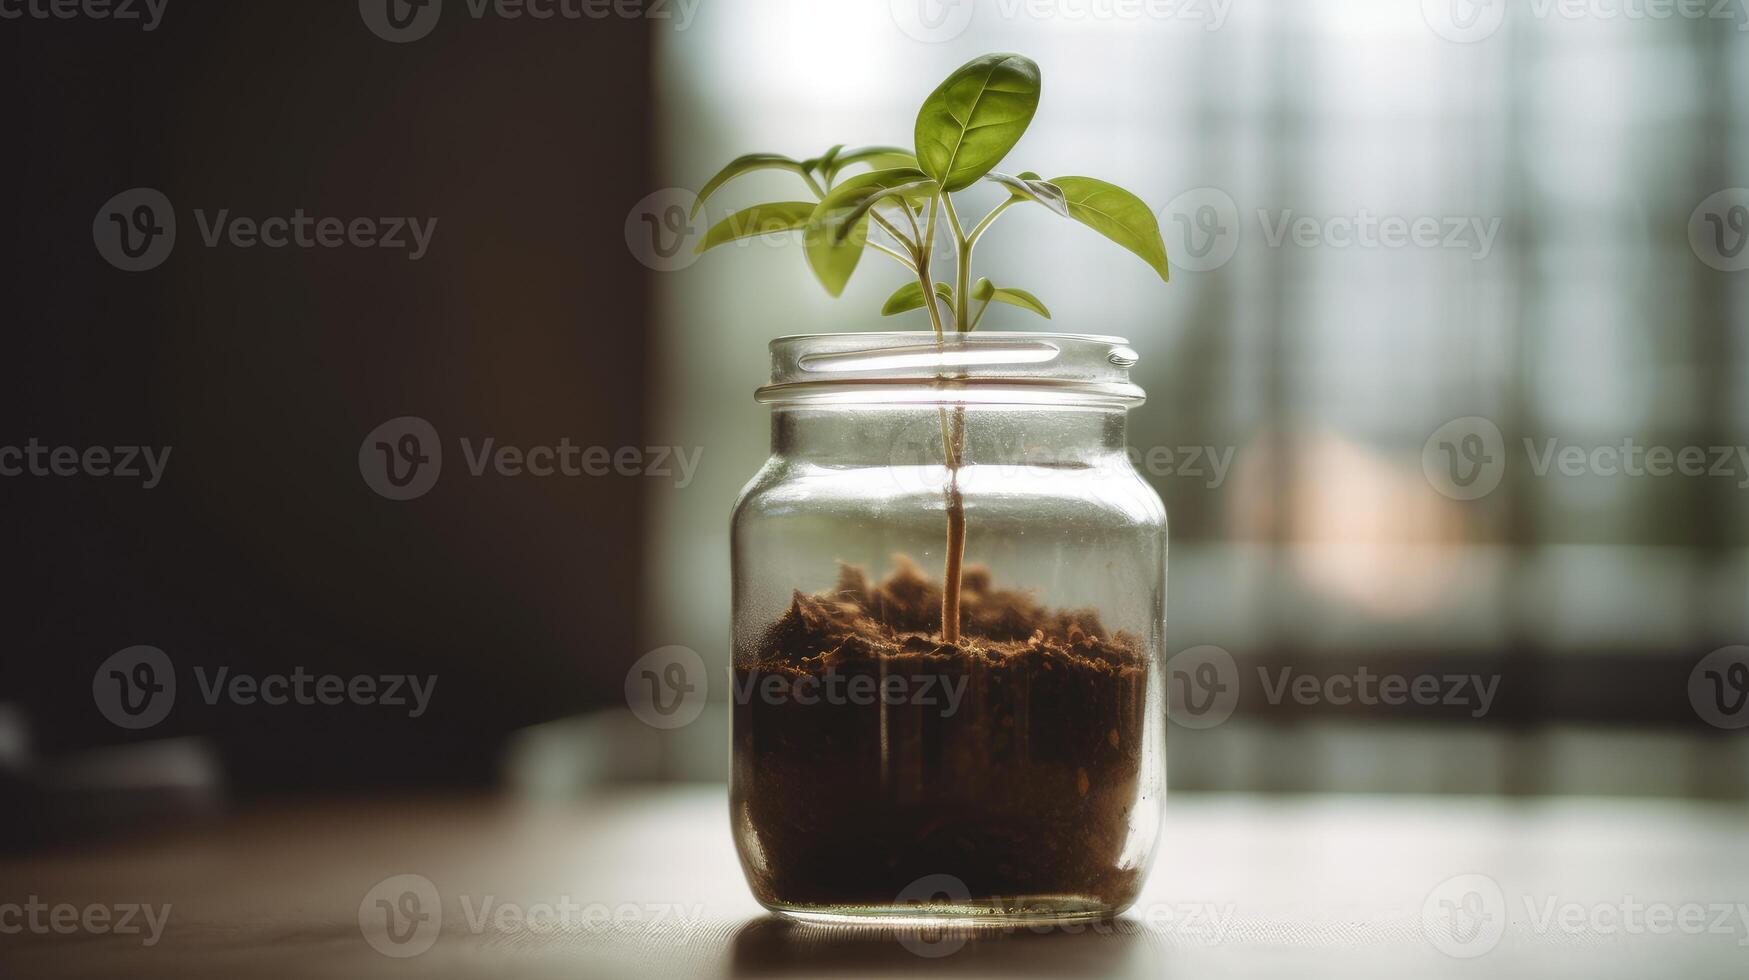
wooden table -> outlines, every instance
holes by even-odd
[[[896,934],[879,928],[829,929],[791,925],[763,914],[747,894],[732,850],[721,786],[602,791],[583,802],[559,804],[436,801],[313,806],[245,813],[216,825],[122,844],[0,860],[0,977],[558,977],[1069,976],[1618,977],[1749,978],[1749,809],[1719,805],[1591,800],[1515,803],[1461,798],[1174,798],[1156,871],[1138,907],[1117,923],[1077,930]],[[115,934],[126,905],[170,905],[155,945],[136,912],[134,934]]]

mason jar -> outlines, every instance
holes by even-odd
[[[772,343],[772,380],[755,397],[771,407],[771,456],[742,491],[733,515],[733,727],[731,817],[739,856],[755,897],[773,911],[803,919],[1068,920],[1113,916],[1134,901],[1154,854],[1165,790],[1164,606],[1167,527],[1163,503],[1134,467],[1126,448],[1126,417],[1144,398],[1128,374],[1138,357],[1120,337],[1022,333],[934,334],[890,332],[785,337]]]

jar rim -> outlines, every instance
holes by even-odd
[[[935,404],[990,404],[1109,408],[1130,408],[1144,401],[1144,391],[1129,380],[1129,370],[1140,358],[1124,338],[1109,335],[999,331],[949,334],[939,340],[932,331],[874,331],[788,335],[771,341],[772,370],[770,383],[756,390],[756,401],[776,406]]]

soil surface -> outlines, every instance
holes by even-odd
[[[756,895],[770,904],[826,908],[888,905],[916,898],[919,879],[945,874],[959,881],[973,904],[1014,910],[1041,905],[1117,907],[1132,899],[1146,862],[1133,856],[1120,868],[1133,814],[1140,801],[1146,694],[1146,650],[1132,635],[1107,632],[1093,610],[1050,611],[1024,591],[996,589],[987,569],[968,567],[962,579],[962,640],[955,646],[940,642],[940,585],[901,557],[893,574],[875,584],[859,569],[842,567],[836,589],[812,595],[795,592],[790,607],[752,650],[739,651],[735,674],[734,810],[738,843]]]

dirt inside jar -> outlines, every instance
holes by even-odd
[[[1095,612],[1046,610],[1026,592],[994,588],[988,570],[972,566],[963,574],[962,641],[954,647],[940,642],[940,587],[902,557],[892,575],[873,585],[861,570],[843,566],[835,589],[810,596],[796,591],[789,608],[752,650],[738,651],[734,680],[735,729],[733,801],[739,846],[757,897],[784,907],[876,908],[904,903],[952,877],[971,905],[1002,911],[1036,908],[1118,908],[1132,900],[1145,867],[1123,856],[1140,790],[1146,704],[1146,652],[1135,636],[1107,632]]]

